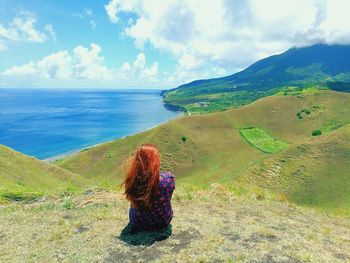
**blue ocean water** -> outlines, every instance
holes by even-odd
[[[103,91],[83,90],[14,89],[0,89],[0,143],[26,154],[42,159],[48,158],[110,140],[143,131],[165,121],[175,117],[181,113],[165,109],[161,100],[160,91],[150,90],[137,90],[125,91],[107,90]]]

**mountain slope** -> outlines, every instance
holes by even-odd
[[[49,193],[60,192],[71,189],[85,187],[90,185],[87,179],[74,173],[20,153],[0,144],[0,180],[1,184],[0,189],[0,197],[17,198],[24,198],[25,193],[35,192],[44,193]]]
[[[302,48],[292,48],[281,54],[272,56],[261,60],[253,64],[246,69],[242,71],[229,76],[220,78],[194,81],[190,83],[182,85],[177,88],[163,92],[164,101],[168,107],[178,107],[193,112],[205,112],[225,109],[231,107],[236,107],[250,102],[262,97],[274,94],[291,86],[295,89],[301,89],[312,86],[319,88],[329,88],[341,91],[350,91],[350,45],[324,45],[321,44]]]
[[[263,129],[274,138],[288,143],[289,147],[280,153],[281,154],[306,143],[312,145],[324,139],[328,134],[335,133],[337,129],[350,123],[350,94],[331,91],[323,91],[316,94],[310,94],[302,96],[272,96],[261,99],[240,108],[205,115],[187,116],[174,120],[145,132],[97,146],[77,154],[58,161],[57,165],[73,172],[87,177],[97,184],[113,186],[122,181],[124,174],[123,165],[128,156],[134,153],[137,146],[143,143],[155,143],[159,146],[162,157],[162,170],[171,169],[176,174],[178,183],[191,188],[202,187],[206,188],[213,183],[227,183],[233,186],[237,185],[236,181],[251,167],[275,156],[258,150],[248,143],[240,134],[240,127],[258,127]],[[344,165],[336,180],[343,178],[349,182],[350,166]],[[295,115],[303,109],[310,109],[310,114],[303,114],[301,120]],[[311,134],[314,129],[322,129],[323,135],[314,138]],[[329,157],[335,166],[341,160],[330,154]],[[312,165],[315,160],[307,157],[305,165]],[[285,192],[283,187],[271,190],[277,193]],[[297,157],[299,153],[291,151],[290,155]],[[324,165],[325,171],[330,171],[331,167]],[[248,187],[252,184],[243,184]],[[185,136],[185,141],[181,140]]]

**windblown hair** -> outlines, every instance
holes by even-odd
[[[124,181],[125,191],[126,198],[130,201],[132,206],[139,209],[144,210],[148,210],[153,203],[155,194],[159,188],[160,164],[160,158],[157,146],[153,144],[144,144],[138,148],[134,157],[129,160],[127,167],[127,171],[126,176]]]

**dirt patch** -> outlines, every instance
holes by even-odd
[[[197,239],[201,237],[201,234],[196,230],[188,230],[186,231],[181,231],[173,235],[173,239],[177,241],[176,244],[172,245],[171,251],[175,253],[177,253],[181,250],[187,248],[191,241]]]

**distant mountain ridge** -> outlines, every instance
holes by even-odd
[[[194,109],[192,104],[205,100],[220,105],[219,109],[225,108],[225,106],[239,106],[250,102],[258,98],[272,94],[288,86],[292,86],[298,88],[304,88],[314,85],[318,85],[322,87],[343,91],[350,91],[350,45],[334,45],[318,44],[313,46],[298,48],[292,48],[281,54],[268,57],[258,61],[242,71],[225,77],[210,79],[197,80],[163,92],[164,101],[169,107],[174,106],[179,106],[185,109]],[[205,96],[211,94],[232,93],[235,92],[240,92],[239,96],[230,96],[224,100],[219,96]],[[251,92],[259,91],[261,94],[255,96]],[[231,105],[228,99],[232,99],[236,104]]]

